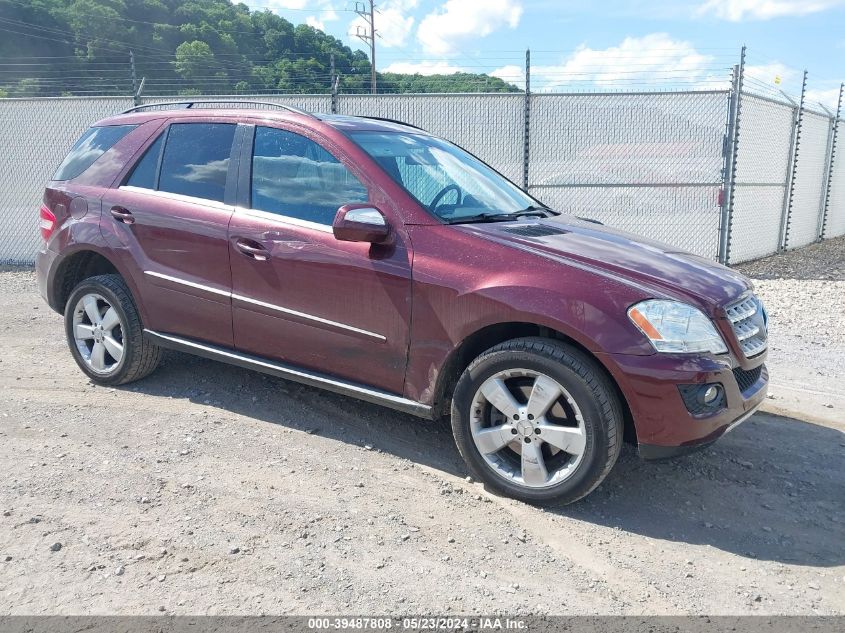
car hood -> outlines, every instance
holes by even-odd
[[[460,225],[483,237],[543,256],[579,266],[642,287],[647,294],[665,296],[690,301],[712,315],[720,308],[735,300],[752,288],[751,282],[741,274],[717,263],[668,245],[571,216],[562,215],[538,221],[527,221]]]

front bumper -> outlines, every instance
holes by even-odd
[[[735,362],[727,356],[721,357],[657,354],[648,356],[608,355],[608,364],[628,403],[635,426],[640,456],[646,459],[661,459],[691,452],[711,444],[733,427],[749,418],[763,402],[767,394],[769,375],[764,363],[766,353],[737,369],[746,371],[762,367],[755,381],[741,389],[733,370]],[[690,413],[681,396],[678,385],[717,383],[721,385],[725,396],[724,405],[708,415],[696,415]]]

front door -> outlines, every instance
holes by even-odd
[[[393,239],[389,245],[343,242],[334,238],[331,223],[340,205],[367,202],[372,194],[361,173],[340,158],[340,151],[313,138],[289,130],[257,126],[252,143],[245,139],[241,170],[251,167],[251,177],[239,179],[248,188],[231,222],[229,234],[235,348],[240,350],[399,394],[403,391],[411,308],[411,255],[403,228],[389,209],[383,209],[393,228]]]
[[[122,259],[133,267],[133,277],[148,315],[145,328],[207,341],[229,347],[233,345],[231,307],[231,274],[229,264],[228,229],[234,207],[224,201],[236,125],[229,123],[199,122],[171,124],[151,143],[122,186],[111,190],[103,197],[103,214],[109,225],[104,233],[113,247],[127,255]]]

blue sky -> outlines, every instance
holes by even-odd
[[[532,48],[532,88],[538,91],[641,88],[716,87],[725,81],[743,43],[748,45],[748,86],[799,94],[802,68],[810,70],[809,98],[835,105],[839,85],[845,78],[845,0],[682,0],[664,3],[647,0],[377,0],[376,27],[378,34],[377,67],[381,70],[430,73],[462,70],[487,73],[521,84],[525,47]],[[351,46],[365,50],[365,45],[352,35],[361,23],[350,0],[245,0],[253,8],[270,8],[295,23],[305,22],[331,33]]]

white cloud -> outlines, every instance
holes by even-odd
[[[491,76],[496,77],[508,83],[515,85],[524,90],[525,80],[524,68],[516,65],[506,65],[488,73]]]
[[[839,96],[839,87],[824,90],[814,89],[807,90],[805,97],[805,101],[809,104],[813,104],[820,103],[835,113]]]
[[[763,84],[774,89],[780,89],[793,92],[796,90],[800,91],[801,79],[801,73],[779,62],[770,62],[772,63],[757,65],[746,65],[744,72],[744,78],[748,82],[747,87],[753,91],[754,87]]]
[[[674,81],[688,86],[692,83],[706,85],[718,81],[725,81],[727,76],[712,76],[709,68],[713,63],[713,57],[699,53],[689,42],[674,40],[666,33],[653,33],[640,38],[630,37],[624,39],[619,45],[599,50],[581,46],[559,65],[532,66],[532,88],[536,77],[538,87],[534,90],[553,91],[575,84],[581,87],[585,84],[596,87],[630,87],[638,82],[665,85]]]
[[[300,10],[306,8],[308,4],[308,0],[268,0],[265,6],[272,11],[277,12],[285,9]]]
[[[801,16],[819,12],[838,6],[845,5],[845,0],[708,0],[697,9],[698,15],[713,14],[717,17],[728,21],[739,22],[746,19],[757,20],[767,20],[780,17],[793,16]]]
[[[383,69],[383,72],[389,72],[405,74],[413,74],[428,75],[443,74],[447,75],[466,71],[461,67],[452,65],[445,61],[423,61],[419,62],[395,62]]]
[[[790,68],[779,62],[773,62],[768,64],[756,65],[745,65],[745,77],[749,77],[767,83],[774,83],[779,79],[782,81],[789,81],[796,77],[799,73],[795,70]]]
[[[486,37],[495,31],[505,27],[513,29],[518,26],[523,10],[520,2],[513,0],[486,0],[482,3],[477,0],[447,0],[440,8],[424,17],[419,25],[417,36],[427,53],[438,55],[446,55],[456,52],[465,42],[481,37]]]
[[[284,14],[285,10],[294,10],[301,11],[305,9],[316,11],[317,15],[308,15],[305,19],[305,23],[314,28],[324,31],[326,22],[337,21],[339,17],[332,3],[332,0],[268,0],[266,4],[261,6],[279,14]],[[297,22],[301,19],[301,14],[296,16],[292,16],[288,13],[287,18]]]
[[[325,25],[323,21],[319,19],[314,16],[308,16],[306,19],[306,24],[318,30],[325,31]]]

